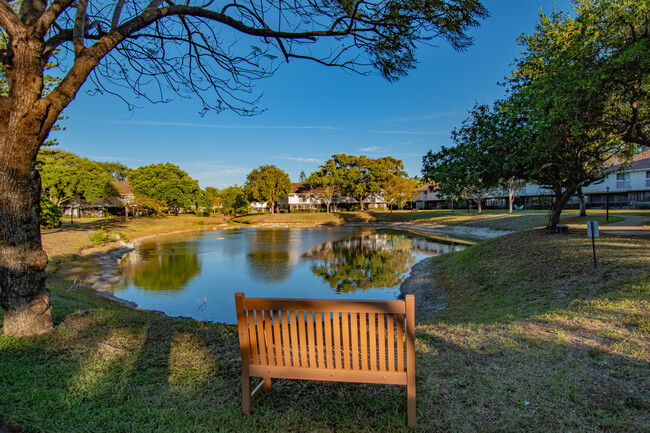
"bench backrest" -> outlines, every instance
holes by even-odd
[[[405,372],[410,364],[414,365],[414,297],[408,294],[405,301],[382,301],[246,298],[243,293],[237,293],[235,297],[242,358],[242,363],[268,366],[387,372]]]

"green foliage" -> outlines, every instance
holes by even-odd
[[[490,106],[478,105],[470,112],[470,116],[459,130],[454,131],[455,148],[444,148],[438,153],[429,152],[424,159],[423,175],[436,182],[443,194],[472,196],[470,187],[481,191],[516,178],[537,183],[551,189],[554,194],[547,227],[554,228],[566,203],[578,189],[603,178],[614,157],[625,160],[631,158],[639,145],[650,145],[647,139],[650,97],[650,36],[647,31],[650,18],[648,7],[629,0],[601,0],[597,1],[575,0],[575,13],[565,13],[556,9],[549,15],[541,14],[534,34],[521,36],[520,43],[524,48],[509,81],[508,97]]]
[[[210,207],[212,202],[200,188],[198,182],[190,177],[177,166],[170,163],[164,164],[160,163],[137,168],[129,173],[129,181],[133,192],[140,195],[154,198],[172,209],[187,208]]]
[[[243,189],[249,201],[269,202],[271,206],[271,213],[274,213],[275,204],[281,197],[287,197],[291,190],[291,182],[287,173],[279,169],[273,165],[265,165],[253,170],[248,176]]]
[[[41,227],[52,228],[57,228],[61,226],[62,218],[62,213],[58,206],[57,206],[49,200],[42,193],[41,196],[40,202],[41,210]]]
[[[307,182],[318,187],[332,185],[339,185],[342,193],[353,196],[359,200],[363,210],[363,200],[372,194],[381,192],[386,182],[393,176],[405,176],[402,161],[391,157],[386,157],[374,159],[363,156],[357,156],[342,154],[336,154],[319,167],[319,171],[313,172]]]
[[[113,179],[117,181],[126,181],[131,170],[130,168],[118,162],[97,162],[98,165],[105,171],[110,174]]]
[[[413,200],[418,196],[417,187],[417,180],[398,176],[393,176],[384,184],[383,196],[387,203],[392,206],[393,205],[404,206],[404,204]]]
[[[411,240],[397,235],[366,233],[356,238],[327,242],[305,254],[305,258],[316,260],[311,271],[317,276],[323,279],[337,293],[348,293],[380,287],[395,287],[403,281],[408,273],[410,268],[415,262],[415,257],[411,250]]]
[[[105,229],[101,228],[93,232],[89,237],[90,241],[93,246],[101,246],[106,244],[115,240],[115,238],[110,235]]]
[[[56,149],[42,148],[37,157],[37,164],[41,176],[42,188],[43,193],[55,204],[59,204],[66,199],[77,196],[89,202],[101,198],[107,198],[117,195],[117,190],[111,182],[113,178],[96,162],[72,153]]]
[[[236,214],[248,212],[250,207],[250,203],[247,199],[245,194],[243,188],[236,185],[222,189],[219,194],[219,197],[221,201],[221,212],[224,214]]]

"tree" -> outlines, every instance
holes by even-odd
[[[220,191],[219,196],[221,200],[221,212],[224,214],[232,214],[244,213],[248,211],[250,207],[250,204],[247,200],[243,188],[236,185],[225,188]]]
[[[39,223],[40,181],[35,166],[36,157],[57,119],[87,81],[93,90],[119,95],[125,88],[152,102],[169,100],[164,91],[172,91],[182,97],[197,95],[207,109],[230,109],[243,114],[259,113],[258,97],[246,98],[254,80],[269,76],[277,66],[275,52],[280,53],[285,60],[306,59],[363,73],[374,69],[391,81],[404,75],[416,65],[415,50],[418,44],[437,38],[445,39],[454,49],[463,50],[473,42],[465,32],[488,14],[478,0],[379,2],[305,2],[291,3],[267,1],[220,4],[189,1],[178,4],[159,0],[105,3],[94,0],[23,0],[17,12],[6,0],[0,0],[0,30],[4,35],[0,49],[0,81],[6,83],[0,99],[0,201],[3,205],[0,216],[0,305],[4,310],[4,333],[14,335],[39,334],[52,328],[48,291],[45,284],[47,257],[41,247]],[[47,93],[44,71],[49,63],[60,64],[61,80]]]
[[[383,194],[385,200],[390,206],[390,210],[393,211],[393,205],[404,206],[405,203],[411,201],[417,197],[417,180],[398,176],[392,176],[386,183],[384,187]]]
[[[204,193],[200,188],[198,182],[190,177],[187,173],[183,171],[177,166],[170,163],[164,164],[160,163],[137,168],[130,173],[129,180],[132,189],[135,194],[151,197],[160,201],[166,205],[168,209],[176,211],[180,208],[197,208],[203,206],[210,205]]]
[[[575,0],[575,12],[571,14],[555,10],[549,16],[542,14],[533,35],[522,36],[520,43],[525,47],[509,81],[510,95],[504,108],[524,120],[515,127],[520,138],[516,151],[521,159],[524,177],[549,188],[555,193],[546,228],[554,229],[567,202],[580,188],[601,179],[615,156],[625,160],[631,158],[638,145],[650,146],[647,136],[650,88],[648,82],[650,67],[650,35],[647,30],[650,23],[650,11],[636,2],[625,0],[610,1],[604,0],[597,1]]]
[[[97,162],[98,165],[105,171],[112,176],[115,181],[126,181],[131,170],[130,168],[118,162]]]
[[[58,206],[64,201],[73,197],[79,197],[89,202],[101,198],[106,198],[116,196],[118,192],[111,182],[112,178],[97,162],[79,156],[75,154],[57,149],[44,148],[40,151],[37,161],[41,178],[43,192],[49,200]]]
[[[502,126],[505,121],[500,110],[500,105],[497,103],[492,106],[484,105],[476,105],[460,128],[452,131],[452,139],[455,143],[454,147],[442,147],[440,151],[435,153],[430,151],[424,156],[422,173],[425,180],[434,184],[441,195],[452,197],[464,197],[468,200],[473,199],[477,202],[478,214],[482,213],[482,200],[507,179],[514,177],[519,163],[510,150],[516,141],[512,134],[506,134]]]
[[[269,202],[271,215],[275,210],[275,205],[280,198],[287,197],[291,190],[291,182],[287,173],[279,169],[273,165],[265,165],[251,171],[247,176],[247,180],[244,186],[244,192],[250,201]]]
[[[393,176],[404,176],[403,162],[392,157],[385,157],[374,159],[363,156],[357,156],[342,154],[337,154],[320,166],[317,172],[318,176],[329,178],[331,183],[340,184],[342,193],[353,196],[359,201],[360,209],[364,211],[364,200],[371,195],[381,192],[386,182]]]
[[[303,169],[300,173],[299,178],[299,182],[303,183],[306,182],[307,176]]]
[[[48,228],[57,228],[61,226],[62,218],[62,213],[58,206],[57,206],[49,200],[43,195],[41,195],[41,226]]]
[[[311,188],[311,193],[313,194],[325,203],[326,207],[326,212],[330,214],[330,208],[334,198],[341,194],[341,180],[330,173],[322,166],[320,170],[313,173],[305,181]]]
[[[213,187],[206,187],[205,190],[206,195],[212,202],[212,210],[213,212],[217,209],[221,207],[221,199],[219,195],[220,193],[218,189]]]

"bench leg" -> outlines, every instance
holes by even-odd
[[[415,387],[407,387],[407,411],[408,427],[416,427],[416,406]]]
[[[271,386],[271,379],[270,377],[268,378],[263,378],[263,381],[262,390],[266,392],[270,390]]]
[[[242,415],[246,415],[250,414],[251,410],[251,379],[249,375],[242,374]]]

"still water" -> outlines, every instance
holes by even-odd
[[[242,291],[249,297],[276,297],[374,299],[397,299],[401,282],[408,276],[411,266],[426,257],[463,249],[465,245],[427,237],[403,231],[345,227],[314,229],[246,229],[203,232],[199,234],[160,237],[139,246],[123,269],[123,282],[115,288],[115,296],[137,303],[141,308],[158,310],[172,316],[186,316],[205,321],[235,323],[234,293]]]

